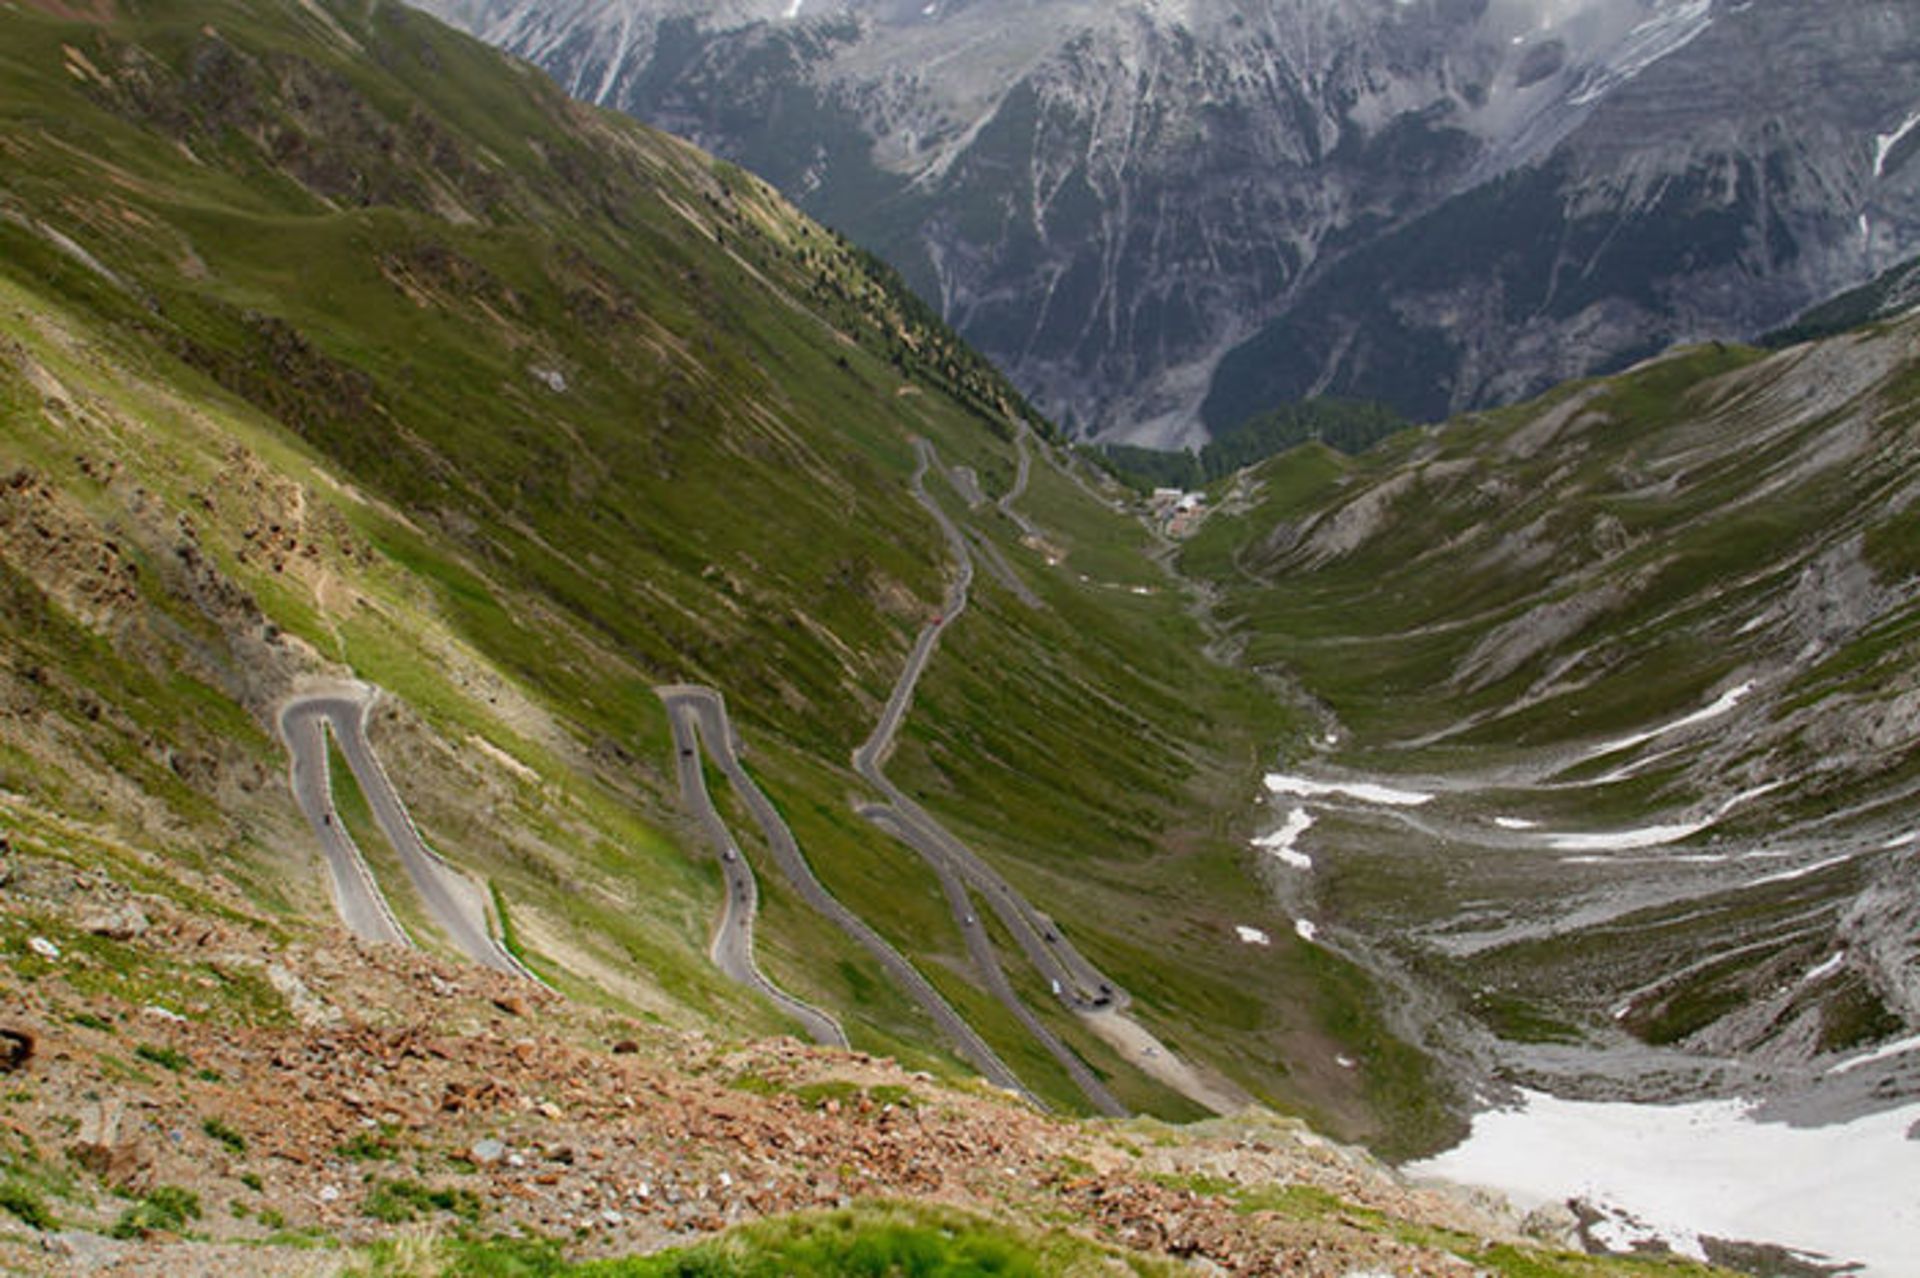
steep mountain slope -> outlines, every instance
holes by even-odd
[[[1910,9],[1871,2],[1656,0],[1467,0],[1457,3],[1207,0],[1188,3],[765,1],[706,7],[669,0],[429,0],[429,8],[549,69],[572,92],[663,125],[759,171],[813,213],[884,254],[1048,411],[1089,433],[1165,446],[1186,443],[1287,400],[1328,393],[1384,400],[1421,419],[1538,392],[1559,379],[1626,362],[1677,338],[1749,335],[1886,266],[1919,243],[1910,62],[1920,41]]]
[[[1657,1097],[1718,1087],[1777,1097],[1811,1085],[1809,1107],[1905,1104],[1915,1093],[1897,1058],[1827,1079],[1834,1056],[1920,1027],[1920,953],[1913,942],[1915,841],[1911,818],[1920,730],[1914,715],[1920,573],[1913,508],[1920,423],[1920,320],[1911,316],[1775,354],[1713,346],[1677,352],[1613,380],[1570,386],[1541,401],[1402,436],[1356,462],[1310,447],[1268,464],[1239,482],[1234,508],[1187,546],[1182,562],[1220,582],[1224,616],[1251,662],[1289,671],[1323,715],[1316,741],[1272,778],[1276,886],[1308,917],[1445,997],[1447,1011],[1479,1020],[1477,1051],[1526,1077],[1587,1094]]]
[[[1043,441],[1013,392],[868,258],[808,222],[755,179],[619,117],[570,103],[549,81],[410,10],[152,5],[97,19],[9,12],[0,113],[5,473],[4,781],[9,826],[41,848],[98,839],[149,875],[276,913],[297,936],[334,918],[329,892],[354,892],[353,837],[400,927],[428,950],[521,962],[564,993],[730,1034],[792,1028],[781,1007],[722,978],[706,951],[743,856],[759,877],[758,963],[776,987],[831,1015],[856,1047],[969,1074],[996,1056],[1008,1080],[1061,1111],[1094,1104],[1086,1077],[1129,1110],[1193,1117],[1211,1096],[1263,1098],[1390,1149],[1428,1148],[1456,1126],[1423,1056],[1383,1028],[1377,992],[1354,967],[1286,938],[1253,965],[1235,927],[1273,928],[1270,906],[1249,899],[1238,828],[1263,755],[1292,720],[1252,678],[1201,657],[1207,635],[1146,553],[1148,540]],[[745,784],[707,778],[732,843],[719,848],[682,796],[688,769],[657,689],[683,683],[722,694],[745,765],[819,882],[788,875]],[[881,799],[851,763],[906,671],[925,661],[888,775],[983,858],[963,887],[864,812]],[[329,694],[337,751],[293,763],[309,826],[287,790],[279,711],[304,694]],[[930,995],[888,976],[886,946],[920,971]],[[370,684],[375,708],[365,742],[349,728]],[[1029,952],[1071,957],[1061,989]],[[832,895],[873,937],[808,904]],[[943,1016],[964,1020],[986,1047],[963,1046]],[[977,561],[963,616],[951,601]]]
[[[1920,51],[1920,17],[1899,5],[1761,3],[1718,6],[1695,37],[1590,104],[1581,124],[1548,154],[1464,194],[1328,267],[1272,326],[1221,362],[1203,412],[1215,429],[1281,400],[1328,394],[1384,400],[1417,420],[1513,400],[1572,377],[1615,368],[1683,341],[1756,336],[1839,289],[1865,280],[1914,251],[1920,168],[1912,164],[1918,112],[1911,67]]]

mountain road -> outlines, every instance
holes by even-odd
[[[886,802],[860,806],[860,814],[913,848],[936,871],[975,965],[991,992],[1067,1072],[1096,1110],[1114,1116],[1127,1112],[1084,1061],[1039,1020],[1014,991],[968,895],[968,885],[980,893],[1057,997],[1076,1013],[1124,1007],[1125,994],[1103,976],[997,872],[951,834],[886,776],[883,767],[920,679],[943,633],[966,609],[975,572],[965,536],[925,489],[925,475],[939,464],[930,443],[916,439],[919,464],[911,481],[914,496],[937,522],[953,551],[957,568],[941,613],[921,631],[872,734],[852,755],[854,769]]]
[[[779,988],[759,969],[754,954],[753,927],[758,905],[757,882],[750,864],[734,840],[711,797],[701,760],[703,744],[742,796],[756,815],[770,806],[738,765],[724,705],[718,694],[702,687],[668,686],[656,690],[668,711],[676,755],[676,767],[683,803],[692,811],[711,844],[718,850],[725,889],[722,913],[710,949],[710,958],[730,979],[763,995],[803,1027],[815,1043],[846,1048],[849,1044],[843,1029],[830,1015]],[[700,726],[703,719],[709,724],[704,735]],[[777,840],[764,828],[770,844]]]
[[[1030,1096],[1020,1080],[985,1041],[890,943],[828,891],[815,875],[785,821],[741,765],[734,736],[721,697],[711,689],[687,684],[656,689],[675,721],[676,742],[685,742],[681,721],[697,722],[699,739],[762,829],[772,858],[806,903],[841,929],[870,954],[904,994],[920,1006],[957,1051],[995,1085]]]
[[[350,930],[376,940],[406,940],[357,849],[342,828],[332,805],[325,739],[330,730],[381,831],[397,851],[408,876],[425,907],[450,942],[470,960],[496,970],[537,980],[491,933],[484,889],[428,848],[373,751],[365,730],[378,691],[363,683],[291,697],[281,706],[279,728],[292,756],[291,779],[296,799],[320,835],[333,877],[336,902]],[[375,913],[384,917],[384,926],[374,920]]]

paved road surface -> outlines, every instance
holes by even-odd
[[[920,463],[911,481],[914,495],[937,521],[953,550],[959,568],[940,617],[921,632],[872,735],[853,754],[854,769],[884,797],[885,804],[862,806],[860,814],[901,838],[927,861],[940,879],[971,956],[991,991],[1062,1065],[1098,1111],[1124,1115],[1125,1109],[1084,1062],[1039,1021],[1013,990],[963,884],[978,890],[1045,980],[1067,1006],[1077,1012],[1122,1007],[1127,996],[1097,971],[1045,917],[1031,907],[1005,880],[887,778],[882,766],[942,632],[966,609],[974,568],[963,534],[925,490],[925,473],[939,464],[929,443],[915,440]]]
[[[1121,1118],[1130,1113],[1093,1072],[1022,1000],[1012,986],[959,874],[946,858],[924,852],[931,842],[925,830],[911,824],[897,808],[881,805],[869,805],[858,809],[863,817],[920,851],[935,871],[967,946],[969,956],[989,991],[1062,1066],[1098,1112]]]
[[[1024,496],[1030,478],[1031,456],[1029,451],[1030,429],[1024,420],[1018,423],[1015,439],[1017,462],[1016,476],[1013,484],[997,503],[999,511],[1018,528],[1023,537],[1037,538],[1040,534],[1035,525],[1022,513],[1015,509],[1014,504]]]
[[[846,932],[876,960],[903,993],[920,1005],[957,1051],[994,1084],[1030,1096],[1020,1080],[979,1035],[896,949],[835,897],[817,879],[784,820],[739,763],[736,743],[720,696],[711,689],[695,686],[675,686],[656,689],[676,723],[684,716],[696,721],[700,739],[763,831],[775,862],[809,906]]]
[[[708,697],[711,701],[718,735],[706,747],[717,762],[732,754],[732,735],[720,697],[704,688],[669,687],[656,690],[668,709],[676,757],[676,766],[683,802],[693,812],[719,856],[726,891],[722,912],[710,950],[711,959],[730,979],[765,996],[803,1026],[814,1042],[843,1048],[850,1046],[842,1028],[831,1016],[779,988],[758,967],[754,955],[753,928],[757,907],[757,883],[749,862],[732,837],[710,796],[701,759],[703,739],[699,724]]]
[[[365,730],[376,692],[366,684],[289,698],[280,712],[281,731],[293,756],[295,794],[311,822],[317,813],[332,814],[327,785],[325,730],[330,728],[375,820],[394,848],[425,907],[453,945],[475,963],[538,980],[505,949],[489,930],[486,891],[427,847],[371,748]],[[326,831],[340,825],[337,814],[318,821],[324,847],[331,843]],[[364,875],[366,869],[355,848],[353,857]],[[357,902],[352,907],[357,918],[366,908]],[[342,873],[336,865],[334,872],[337,893]],[[349,917],[347,925],[358,933],[358,925]]]
[[[412,944],[378,887],[358,847],[335,812],[331,797],[328,754],[325,739],[325,717],[296,701],[283,707],[278,719],[278,730],[290,753],[290,789],[319,840],[330,874],[332,897],[339,917],[351,933],[364,940],[405,946]]]

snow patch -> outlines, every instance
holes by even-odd
[[[1920,110],[1906,119],[1893,133],[1876,135],[1874,172],[1876,178],[1884,177],[1886,162],[1892,152],[1916,127],[1920,127]]]
[[[1852,859],[1852,854],[1843,854],[1804,866],[1768,875],[1753,880],[1744,886],[1753,887],[1796,880],[1844,863]]]
[[[1628,850],[1665,845],[1680,841],[1714,825],[1736,807],[1777,789],[1783,782],[1772,782],[1743,792],[1728,799],[1704,819],[1690,822],[1645,827],[1634,830],[1569,834],[1550,834],[1546,836],[1547,846],[1560,851],[1591,852]]]
[[[1756,686],[1751,680],[1728,690],[1708,706],[1659,727],[1632,734],[1603,744],[1592,749],[1583,757],[1583,761],[1597,758],[1639,745],[1665,735],[1707,722],[1724,714],[1736,707]]]
[[[1577,1197],[1632,1218],[1632,1230],[1650,1230],[1683,1254],[1700,1258],[1699,1239],[1703,1236],[1769,1243],[1865,1264],[1867,1275],[1909,1274],[1920,1227],[1920,1199],[1911,1190],[1920,1180],[1920,1141],[1906,1140],[1906,1128],[1920,1118],[1920,1102],[1818,1129],[1755,1121],[1748,1101],[1711,1101],[1669,1106],[1566,1100],[1527,1090],[1519,1108],[1481,1113],[1464,1145],[1409,1167],[1410,1172],[1502,1190],[1524,1207]]]
[[[590,97],[596,105],[607,106],[618,84],[621,71],[627,67],[633,43],[633,14],[630,10],[622,16],[618,37],[618,46],[613,56],[607,59],[603,76],[600,83]]]
[[[1661,1244],[1680,1256],[1704,1262],[1708,1260],[1704,1247],[1698,1235],[1688,1230],[1670,1228],[1666,1231],[1618,1208],[1600,1207],[1600,1218],[1588,1226],[1588,1235],[1606,1252],[1626,1255],[1658,1249]]]
[[[1236,931],[1241,942],[1247,944],[1265,947],[1271,945],[1271,936],[1263,930],[1245,925],[1237,925]]]
[[[1265,776],[1265,785],[1270,792],[1305,798],[1320,798],[1341,795],[1364,802],[1387,806],[1419,806],[1431,801],[1433,795],[1364,782],[1322,782],[1291,775],[1275,773]]]
[[[1503,816],[1494,818],[1492,823],[1499,828],[1512,831],[1524,831],[1538,828],[1539,823],[1524,819]]]
[[[1317,926],[1309,920],[1300,919],[1295,921],[1294,927],[1297,935],[1303,940],[1310,942],[1316,941],[1318,936]]]
[[[1920,1034],[1885,1044],[1862,1055],[1838,1064],[1827,1071],[1828,1076],[1844,1074],[1858,1067],[1920,1048]]]
[[[1281,828],[1267,835],[1252,840],[1253,846],[1270,852],[1288,866],[1309,871],[1314,867],[1310,856],[1294,849],[1296,842],[1315,822],[1311,815],[1304,807],[1294,807]]]
[[[1817,965],[1802,976],[1800,983],[1807,984],[1816,982],[1839,971],[1845,964],[1845,953],[1841,952],[1833,955],[1828,959]]]
[[[1633,830],[1606,832],[1546,835],[1549,846],[1560,851],[1593,852],[1632,850],[1665,845],[1680,841],[1710,827],[1711,820],[1644,827]],[[1570,863],[1604,863],[1604,858],[1570,858]]]

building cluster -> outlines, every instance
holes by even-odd
[[[1206,515],[1205,494],[1173,488],[1156,488],[1147,500],[1151,516],[1167,535],[1177,538],[1188,535]]]

